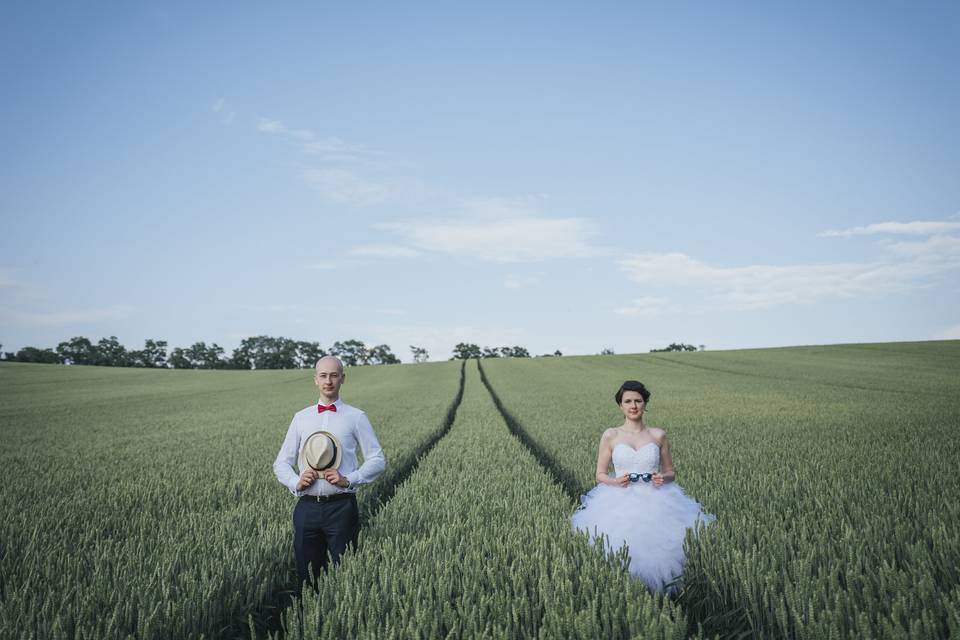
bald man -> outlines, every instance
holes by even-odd
[[[341,361],[334,356],[325,356],[316,363],[314,381],[320,392],[319,403],[295,413],[273,467],[277,480],[299,498],[293,513],[295,558],[300,583],[311,580],[310,572],[316,577],[331,561],[336,563],[347,548],[355,544],[359,531],[358,509],[355,493],[358,486],[373,481],[385,468],[384,454],[369,420],[364,412],[342,401],[339,396],[345,375]],[[330,432],[340,441],[341,461],[338,469],[330,468],[319,471],[309,467],[298,472],[294,469],[301,449],[308,436],[319,431]],[[365,459],[362,465],[357,464],[357,446]]]

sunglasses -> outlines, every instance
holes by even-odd
[[[644,482],[650,482],[652,478],[652,473],[630,473],[628,477],[629,477],[630,482],[637,482],[641,480]]]

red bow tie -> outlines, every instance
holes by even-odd
[[[332,404],[328,406],[322,404],[318,404],[318,413],[322,413],[329,410],[333,412],[337,412],[337,408],[335,404]]]

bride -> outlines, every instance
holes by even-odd
[[[681,575],[685,558],[683,548],[686,530],[713,521],[715,516],[708,514],[674,482],[675,473],[665,432],[661,429],[646,425],[643,415],[651,394],[642,383],[633,380],[624,382],[614,396],[625,418],[621,426],[608,429],[601,436],[596,471],[597,486],[581,498],[582,506],[573,514],[572,522],[575,529],[586,532],[593,540],[604,534],[611,550],[627,544],[630,558],[630,572],[641,579],[651,590],[662,591]],[[608,467],[612,461],[616,475],[609,476]]]

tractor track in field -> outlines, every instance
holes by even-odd
[[[465,390],[465,372],[466,360],[461,365],[459,387],[438,429],[419,446],[392,468],[393,470],[367,490],[363,500],[359,506],[361,527],[366,527],[389,502],[403,483],[415,473],[421,461],[427,456],[440,440],[448,434],[455,421]],[[256,610],[262,613],[254,621],[258,637],[270,635],[276,637],[285,637],[281,622],[285,610],[294,604],[294,590],[287,588],[276,591],[273,597],[260,603]],[[229,632],[226,637],[249,637],[249,624],[247,619],[232,621]],[[287,564],[292,581],[294,573],[291,548]]]
[[[394,471],[376,483],[376,487],[371,489],[365,497],[361,509],[361,526],[365,526],[392,498],[399,486],[415,472],[421,460],[427,455],[440,440],[448,434],[454,422],[464,394],[465,384],[465,372],[466,360],[461,364],[459,388],[453,400],[449,406],[444,419],[439,428],[413,452],[406,457],[397,467]]]
[[[482,382],[491,396],[493,402],[509,430],[534,457],[544,469],[562,489],[572,501],[576,502],[583,493],[584,489],[574,476],[533,439],[518,420],[506,409],[490,383],[479,360],[476,360]]]

